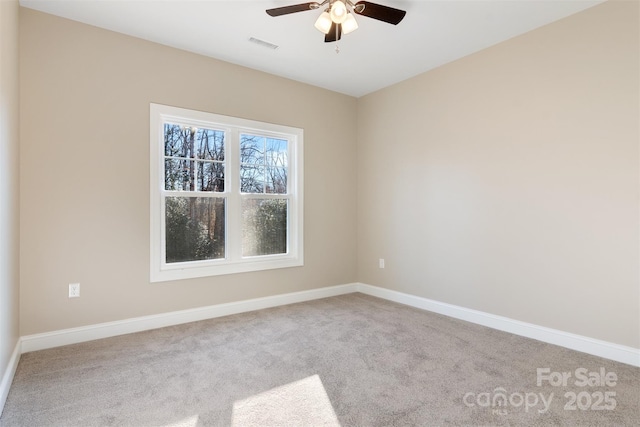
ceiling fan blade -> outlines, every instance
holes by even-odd
[[[316,9],[321,6],[316,2],[309,2],[300,4],[287,6],[276,8],[266,10],[266,13],[273,17],[294,13]]]
[[[402,21],[406,14],[406,11],[366,1],[360,1],[355,4],[354,11],[357,14],[395,25]]]
[[[325,43],[332,42],[334,42],[340,40],[342,35],[342,29],[341,24],[332,23],[331,27],[329,31],[325,36]]]

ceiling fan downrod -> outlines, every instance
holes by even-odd
[[[336,36],[336,41],[335,50],[336,54],[339,54],[340,52],[338,41],[340,37],[339,36],[340,27],[337,25],[335,26]]]

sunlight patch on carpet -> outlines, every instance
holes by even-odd
[[[307,425],[340,427],[339,422],[323,385],[318,375],[314,375],[304,379],[284,385],[250,397],[235,402],[233,407],[232,426],[241,427],[254,426]]]
[[[183,419],[169,424],[164,425],[163,427],[197,427],[199,419],[199,415],[194,415],[194,416]]]

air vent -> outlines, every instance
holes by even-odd
[[[269,48],[274,50],[278,48],[280,46],[252,37],[248,40],[251,42],[266,48]]]

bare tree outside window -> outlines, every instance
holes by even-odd
[[[176,124],[164,123],[164,168],[165,190],[179,193],[165,198],[166,262],[170,263],[225,258],[225,197],[214,197],[212,194],[224,192],[225,178],[224,131],[183,126]]]
[[[287,140],[248,134],[240,134],[240,188],[243,195],[242,208],[242,256],[255,256],[287,253],[288,204],[286,199],[278,198],[274,196],[287,194],[288,149]],[[252,197],[258,194],[265,195],[264,197]],[[275,195],[271,197],[266,195]]]

